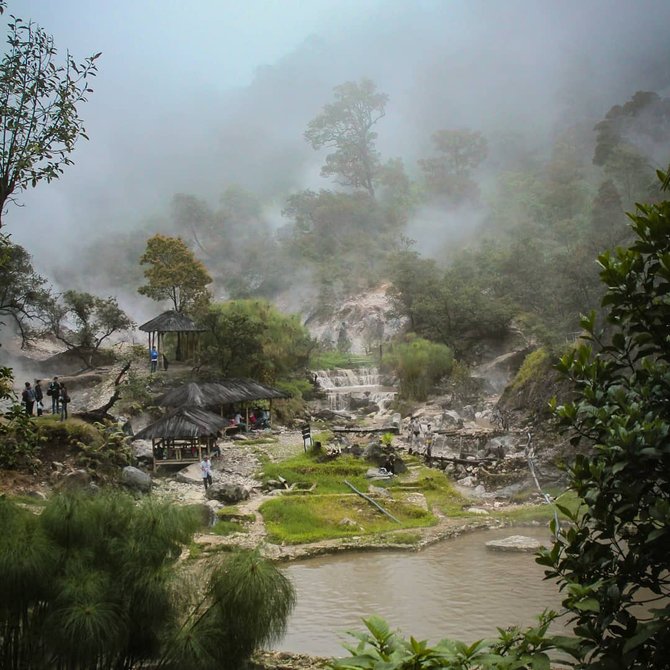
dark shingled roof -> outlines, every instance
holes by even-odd
[[[178,407],[184,405],[203,407],[216,407],[224,404],[290,397],[286,393],[274,388],[262,384],[252,379],[232,378],[221,380],[217,382],[197,383],[188,383],[167,392],[155,400],[156,405],[163,406]]]
[[[164,438],[181,439],[207,437],[211,436],[215,438],[221,429],[228,425],[228,420],[199,407],[180,407],[145,428],[134,435],[132,439],[145,439]]]
[[[202,332],[205,330],[199,327],[187,316],[174,310],[170,310],[139,326],[139,329],[145,332]]]

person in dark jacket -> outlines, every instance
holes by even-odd
[[[41,385],[41,380],[37,379],[35,382],[34,390],[36,406],[37,410],[37,415],[40,416],[43,414],[43,393]]]
[[[60,417],[62,421],[68,418],[68,405],[71,400],[68,394],[67,389],[64,383],[60,385]]]
[[[30,382],[25,382],[25,387],[22,393],[22,399],[25,409],[27,415],[32,416],[35,402],[35,395],[34,390],[31,386]]]
[[[56,375],[49,384],[47,388],[47,395],[51,396],[52,404],[52,414],[58,414],[60,409],[59,401],[60,395],[60,384]]]

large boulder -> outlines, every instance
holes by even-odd
[[[220,482],[216,482],[207,489],[206,497],[211,500],[216,500],[228,504],[234,504],[249,498],[249,490],[238,484]]]
[[[121,475],[121,483],[128,488],[135,491],[150,492],[152,485],[151,476],[147,473],[132,466],[127,466],[123,468]]]

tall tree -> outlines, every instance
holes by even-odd
[[[322,176],[335,176],[339,183],[348,186],[365,189],[373,198],[375,194],[374,183],[380,167],[380,157],[375,147],[377,133],[373,131],[373,127],[385,114],[385,107],[389,97],[385,94],[377,92],[375,84],[370,79],[363,79],[359,82],[347,82],[334,88],[335,101],[324,106],[323,111],[308,124],[305,137],[314,149],[334,148],[335,152],[326,156],[326,162],[321,171]]]
[[[11,17],[6,50],[0,62],[0,228],[7,203],[12,201],[17,193],[44,180],[48,182],[59,177],[65,166],[72,164],[70,156],[79,137],[87,138],[84,127],[77,108],[87,100],[86,95],[92,91],[88,82],[96,73],[96,62],[100,52],[78,64],[68,53],[63,64],[58,64],[58,53],[52,36],[34,23]],[[0,11],[5,8],[2,2]]]
[[[158,234],[148,240],[145,252],[140,260],[140,265],[146,265],[144,275],[148,283],[138,288],[139,293],[157,301],[170,300],[176,312],[185,312],[195,309],[210,300],[207,286],[213,281],[203,263],[197,259],[181,238],[176,238]]]
[[[113,333],[131,328],[135,324],[119,306],[115,298],[111,297],[103,299],[86,292],[70,290],[64,293],[60,301],[54,304],[51,310],[51,332],[71,350],[75,352],[90,368],[93,364],[93,357],[102,345]]]
[[[478,187],[471,177],[472,170],[479,166],[487,156],[487,142],[480,132],[465,130],[439,130],[433,134],[432,141],[439,156],[418,161],[421,168],[424,173],[427,187],[433,194],[445,196],[451,201],[457,204],[467,200],[476,200],[479,192]]]

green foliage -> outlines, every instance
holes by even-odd
[[[212,280],[206,268],[194,255],[181,238],[177,238],[156,234],[148,240],[145,252],[140,260],[140,265],[147,265],[143,273],[148,283],[138,288],[139,293],[157,301],[170,300],[175,311],[180,312],[190,312],[201,307],[209,301],[208,286]]]
[[[370,356],[357,354],[345,353],[335,350],[325,350],[319,349],[312,353],[309,360],[309,368],[313,370],[331,370],[339,368],[350,369],[364,368],[373,366],[374,362]]]
[[[138,504],[127,495],[98,494],[94,496],[55,496],[38,517],[0,497],[0,602],[0,664],[8,670],[50,668],[136,668],[143,667],[240,669],[256,646],[269,643],[280,635],[296,599],[290,584],[280,572],[253,552],[230,553],[210,574],[200,572],[204,588],[194,591],[175,570],[184,545],[188,544],[199,523],[197,510],[144,499]]]
[[[339,183],[348,186],[365,189],[372,198],[375,194],[374,185],[380,166],[380,158],[374,144],[378,134],[371,129],[385,114],[385,108],[388,98],[386,94],[377,92],[375,84],[366,78],[356,82],[347,82],[334,88],[335,101],[324,106],[323,111],[309,123],[305,137],[315,150],[324,147],[336,149],[333,153],[327,155],[326,162],[321,171],[322,176],[335,176]]]
[[[7,46],[0,62],[0,98],[2,105],[0,143],[0,229],[2,225],[2,216],[8,203],[14,200],[18,193],[45,180],[49,182],[61,175],[65,166],[72,164],[70,156],[79,137],[87,138],[78,107],[87,100],[87,94],[91,92],[90,79],[96,75],[98,53],[78,64],[68,53],[62,64],[58,64],[58,53],[52,36],[31,21],[27,22],[12,16],[8,26]]]
[[[479,166],[487,156],[488,151],[486,139],[480,133],[467,130],[440,130],[433,134],[432,139],[439,157],[420,160],[419,164],[424,174],[427,189],[430,194],[445,197],[448,203],[457,205],[465,202],[476,202],[479,195],[478,187],[471,177],[471,171]]]
[[[13,372],[11,368],[0,367],[0,401],[9,401],[9,405],[0,421],[0,467],[11,469],[29,465],[36,453],[40,441],[35,422],[25,412],[13,390]]]
[[[317,274],[311,281],[320,287],[321,302],[325,310],[335,299],[379,282],[386,274],[385,261],[387,255],[396,244],[402,222],[395,211],[377,201],[368,192],[360,191],[349,193],[308,190],[288,196],[282,214],[292,220],[292,225],[283,239],[287,252],[299,265]]]
[[[48,311],[53,299],[47,281],[33,270],[31,257],[23,247],[11,243],[8,237],[0,234],[0,320],[8,317],[12,320],[22,337],[22,343],[26,343],[34,333],[31,327],[31,321],[45,321]],[[0,325],[4,325],[4,321],[0,321]]]
[[[635,241],[627,248],[600,255],[601,279],[608,289],[602,302],[607,311],[607,328],[597,327],[594,312],[581,321],[588,341],[562,357],[558,367],[575,384],[577,399],[555,409],[562,423],[573,431],[573,442],[591,446],[590,454],[578,455],[569,469],[570,486],[584,503],[579,512],[564,508],[575,526],[562,530],[554,547],[542,555],[540,562],[549,567],[548,575],[557,576],[565,594],[564,606],[571,610],[580,644],[579,667],[665,668],[670,651],[667,631],[670,625],[668,558],[670,551],[670,417],[667,400],[670,381],[670,349],[668,342],[670,275],[670,200],[654,205],[640,205],[631,218]],[[667,176],[659,173],[662,182]]]
[[[236,377],[249,377],[272,384],[279,378],[288,377],[305,367],[313,344],[309,335],[297,316],[284,316],[268,302],[260,300],[237,300],[211,306],[201,321],[207,332],[203,334],[202,349],[206,358],[222,375]]]
[[[132,328],[135,324],[119,306],[115,297],[103,299],[86,292],[68,290],[63,293],[59,302],[54,302],[49,311],[50,331],[55,337],[78,355],[88,367],[93,367],[93,357],[105,340],[114,333]]]
[[[78,452],[77,461],[82,467],[95,471],[99,474],[114,472],[121,468],[131,464],[133,455],[129,436],[126,435],[118,424],[107,421],[103,423],[97,422],[94,425],[98,432],[97,440],[77,442]]]
[[[445,638],[432,647],[425,641],[420,641],[412,637],[405,639],[398,633],[391,630],[387,623],[375,615],[362,620],[368,632],[349,632],[358,641],[356,645],[345,645],[351,657],[330,660],[329,667],[337,670],[412,670],[447,668],[454,670],[550,670],[550,660],[547,652],[554,647],[553,641],[547,639],[546,632],[555,614],[548,611],[539,618],[539,625],[524,630],[514,627],[505,630],[499,629],[500,637],[496,640],[479,640],[469,644]]]
[[[540,348],[533,351],[527,355],[510,385],[511,389],[518,389],[524,386],[531,381],[540,381],[542,373],[545,369],[549,360],[549,352],[544,348]]]
[[[453,354],[447,346],[409,335],[405,341],[396,344],[384,354],[383,364],[393,370],[399,379],[399,396],[406,399],[425,400],[436,383],[450,371],[453,361]]]

